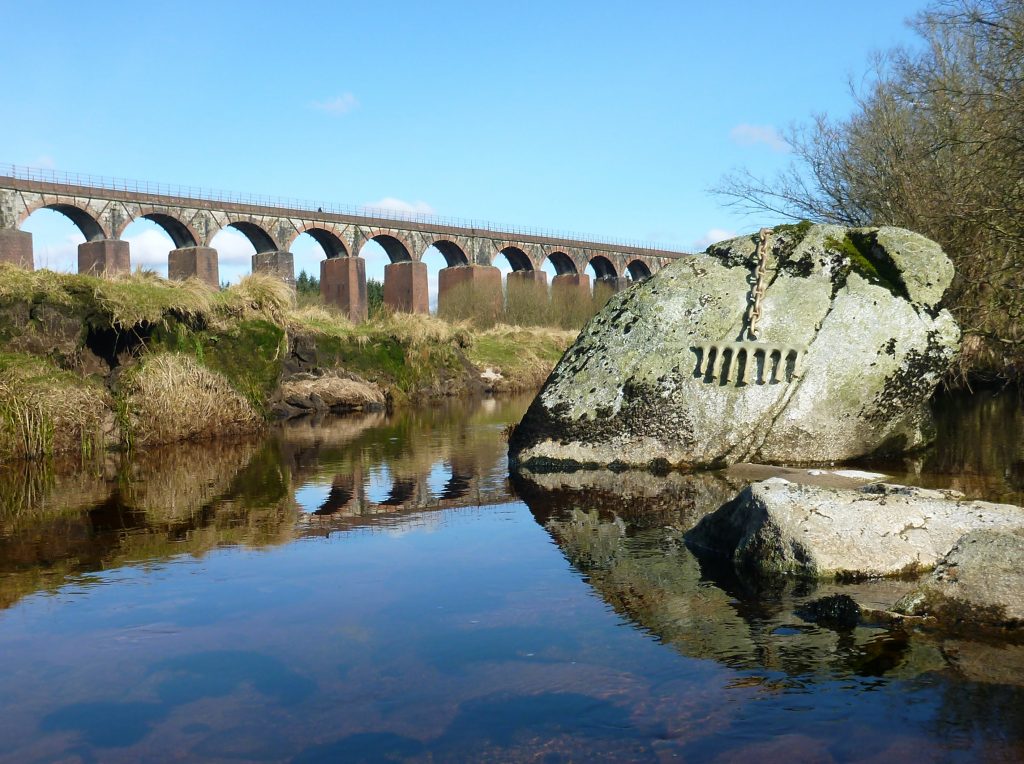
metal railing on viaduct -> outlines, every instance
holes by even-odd
[[[36,209],[51,209],[66,215],[78,228],[86,240],[78,249],[78,272],[111,273],[130,269],[129,243],[121,238],[127,226],[139,218],[153,221],[165,231],[175,246],[168,254],[168,277],[174,279],[197,277],[215,286],[219,284],[218,255],[211,242],[218,232],[230,227],[244,235],[253,245],[252,270],[270,272],[294,284],[294,263],[290,248],[297,237],[309,233],[327,254],[321,265],[321,290],[326,301],[336,304],[355,321],[366,318],[365,260],[359,255],[366,242],[377,241],[391,261],[385,268],[384,300],[397,311],[428,312],[427,269],[421,258],[433,246],[447,261],[439,276],[439,300],[461,288],[502,299],[501,273],[492,263],[502,255],[511,267],[507,287],[547,290],[547,274],[541,267],[549,260],[555,269],[551,292],[591,292],[588,265],[597,277],[594,287],[616,292],[632,280],[642,280],[685,253],[654,248],[635,242],[598,240],[584,235],[550,232],[388,210],[356,208],[291,199],[280,199],[206,191],[196,188],[64,173],[0,164],[0,261],[33,267],[32,236],[19,228]]]

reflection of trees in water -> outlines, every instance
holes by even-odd
[[[1024,505],[1024,411],[1018,391],[1009,389],[1001,391],[980,391],[972,395],[962,393],[939,396],[933,404],[938,434],[934,447],[923,453],[907,459],[902,463],[880,465],[883,470],[894,471],[901,481],[953,488],[962,491],[970,497]]]

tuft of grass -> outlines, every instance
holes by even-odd
[[[112,423],[112,408],[109,393],[93,381],[62,370],[41,357],[16,353],[0,353],[0,456],[7,458],[40,459],[59,453],[78,453],[88,457],[104,447],[106,431]]]
[[[282,326],[286,323],[287,316],[295,304],[295,294],[291,287],[275,276],[257,272],[243,277],[239,283],[231,286],[221,292],[220,309],[232,318],[253,319],[263,319]]]
[[[67,305],[73,304],[77,301],[76,292],[88,292],[100,279],[90,276],[80,276],[46,270],[31,271],[9,264],[0,264],[0,301],[24,300],[30,302]]]
[[[119,275],[109,278],[97,278],[93,290],[95,303],[114,329],[128,330],[134,327],[161,324],[172,318],[193,325],[207,323],[212,316],[216,302],[216,291],[205,283],[195,278],[182,281],[171,281],[149,271],[137,271],[130,274]]]
[[[132,442],[139,445],[168,443],[249,432],[259,429],[264,421],[248,400],[232,387],[225,377],[200,365],[191,356],[174,353],[155,353],[144,358],[142,362],[125,373],[122,382],[125,423]]]
[[[309,332],[337,337],[351,337],[354,332],[354,326],[341,312],[320,303],[311,305],[302,306],[290,312],[287,317],[290,329]]]

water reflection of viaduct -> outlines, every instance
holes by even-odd
[[[486,506],[509,502],[505,443],[486,426],[447,421],[444,415],[426,412],[414,426],[420,437],[410,437],[404,429],[389,430],[383,414],[341,421],[324,426],[300,422],[286,426],[279,441],[280,455],[290,474],[293,488],[306,496],[303,524],[315,528],[341,529],[394,523],[403,515],[427,511]]]
[[[489,485],[483,479],[492,471],[479,465],[451,460],[448,464],[450,472],[443,486],[437,492],[428,484],[432,470],[418,474],[397,474],[392,477],[385,497],[377,502],[370,494],[368,474],[358,463],[350,471],[335,475],[326,498],[310,513],[314,516],[340,518],[363,518],[377,515],[418,511],[483,506],[508,502],[507,488],[503,483]]]
[[[252,270],[272,273],[294,283],[294,265],[290,247],[301,234],[309,234],[322,248],[327,258],[321,262],[321,294],[357,321],[366,315],[365,261],[359,254],[370,240],[381,245],[391,263],[385,267],[384,300],[395,309],[410,312],[428,312],[427,269],[422,256],[433,246],[447,261],[439,276],[439,300],[467,287],[477,296],[502,300],[501,272],[492,264],[502,255],[512,269],[506,285],[511,290],[548,290],[547,273],[541,268],[547,260],[557,272],[551,283],[551,295],[590,294],[589,266],[596,275],[595,290],[618,291],[631,281],[645,279],[682,253],[641,246],[592,241],[427,217],[363,211],[323,211],[323,207],[287,200],[229,198],[191,188],[160,186],[52,173],[9,166],[0,169],[0,261],[33,267],[32,236],[19,228],[36,209],[51,209],[66,215],[87,240],[78,249],[78,272],[111,273],[130,269],[129,243],[121,238],[128,224],[143,218],[159,225],[175,244],[168,256],[168,274],[171,279],[198,277],[216,287],[219,283],[218,252],[210,245],[215,235],[227,227],[242,233],[254,247]]]

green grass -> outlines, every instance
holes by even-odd
[[[466,354],[471,363],[482,370],[489,368],[500,373],[505,379],[507,389],[523,390],[534,388],[542,383],[566,349],[576,337],[576,331],[544,328],[525,328],[500,325],[475,336]]]
[[[169,409],[186,412],[188,396],[219,389],[227,401],[236,392],[259,414],[264,414],[277,391],[287,363],[297,363],[292,348],[300,348],[305,367],[351,372],[377,383],[389,393],[390,402],[458,394],[480,386],[475,373],[489,368],[500,373],[505,389],[524,389],[540,384],[576,333],[539,327],[527,328],[498,325],[486,330],[467,322],[452,323],[428,316],[376,311],[369,322],[354,325],[337,311],[322,305],[296,306],[292,291],[279,280],[258,273],[227,289],[217,290],[197,281],[172,282],[143,271],[108,278],[22,269],[0,265],[0,457],[43,458],[57,453],[92,452],[105,446],[164,441],[180,430],[188,437],[203,437],[201,422],[179,429],[139,402],[147,376],[159,377],[157,389]],[[146,371],[149,360],[177,356],[181,370]],[[590,316],[594,301],[572,292],[567,308]],[[159,434],[144,438],[147,417]],[[208,396],[200,401],[208,412],[216,411]],[[188,377],[193,385],[174,383],[177,377]],[[552,309],[551,315],[563,320],[569,316]]]

